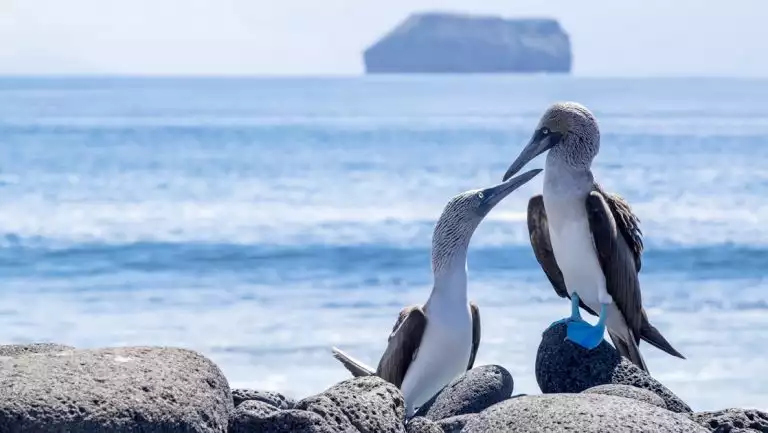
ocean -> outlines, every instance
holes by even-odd
[[[640,345],[652,374],[699,411],[738,406],[768,409],[768,333],[768,108],[767,80],[707,79],[594,79],[559,76],[383,76],[326,78],[0,78],[0,343],[51,341],[83,348],[128,345],[172,345],[198,350],[220,365],[232,386],[276,390],[299,398],[325,389],[349,375],[330,354],[332,344],[375,366],[400,308],[425,301],[431,288],[430,243],[434,224],[447,200],[458,192],[496,184],[529,137],[544,109],[555,100],[576,100],[590,107],[599,119],[603,141],[593,171],[606,189],[626,196],[640,218],[646,242],[641,281],[648,317],[688,360],[674,358],[646,344]],[[532,254],[525,222],[527,199],[542,190],[540,175],[496,207],[476,231],[469,250],[469,295],[480,305],[484,331],[476,365],[497,363],[513,373],[516,393],[539,393],[533,369],[540,334],[550,323],[569,314],[569,303],[555,294]],[[527,167],[543,167],[543,156]]]

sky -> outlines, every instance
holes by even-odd
[[[768,25],[768,0],[759,0],[467,0],[0,0],[0,74],[245,75],[356,75],[363,72],[362,51],[413,12],[446,11],[499,15],[506,17],[552,17],[558,19],[570,35],[574,57],[573,74],[581,76],[727,76],[768,77]]]

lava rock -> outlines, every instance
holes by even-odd
[[[616,396],[638,400],[665,409],[667,409],[665,402],[660,396],[648,390],[628,385],[612,384],[608,384],[590,388],[582,392],[586,394],[599,394]]]
[[[291,409],[295,406],[296,401],[279,393],[271,391],[263,391],[244,389],[234,389],[232,392],[234,406],[238,407],[242,402],[254,400],[263,402],[279,409]]]
[[[358,433],[354,428],[350,429],[337,430],[329,426],[324,416],[313,412],[301,410],[278,410],[266,416],[259,416],[254,412],[248,413],[236,410],[231,421],[229,433],[338,433],[342,432],[347,433]],[[261,402],[257,402],[266,406],[270,406]]]
[[[417,411],[415,416],[422,416],[432,420],[438,420],[464,414],[477,413],[492,405],[509,398],[512,393],[514,385],[513,379],[510,373],[502,367],[497,365],[485,365],[470,370],[451,382]]]
[[[404,433],[405,405],[402,395],[395,386],[375,376],[367,376],[344,381],[319,394],[304,399],[295,404],[293,409],[281,410],[267,402],[254,400],[247,400],[240,403],[230,421],[230,433],[290,433],[375,433]],[[238,391],[239,396],[246,395]]]
[[[60,352],[68,350],[74,350],[74,347],[52,343],[34,343],[30,344],[0,345],[0,357],[12,357],[30,354],[39,353]]]
[[[664,400],[668,410],[680,413],[688,413],[692,412],[689,406],[662,384],[623,357],[607,341],[602,341],[596,349],[588,350],[566,340],[566,325],[561,323],[552,327],[545,331],[537,353],[535,373],[538,384],[543,393],[579,393],[587,389],[606,384],[615,384],[628,385],[652,391]]]
[[[228,433],[250,433],[261,430],[258,429],[262,419],[266,417],[281,410],[262,401],[252,400],[246,400],[236,407],[229,421],[229,428]]]
[[[768,413],[757,410],[747,409],[730,408],[725,410],[704,412],[695,413],[691,415],[691,419],[715,433],[751,433],[755,432],[768,433]]]
[[[386,433],[404,433],[405,407],[404,399],[397,387],[376,376],[366,376],[346,380],[335,385],[322,393],[302,400],[296,404],[295,409],[313,412],[321,415],[327,425],[335,432]]]
[[[226,378],[214,363],[196,352],[173,348],[125,347],[88,350],[67,350],[0,358],[0,432],[77,433],[143,431],[159,433],[164,432],[225,432],[234,407]]]
[[[443,430],[444,433],[460,433],[466,424],[472,419],[480,415],[477,414],[466,414],[464,415],[459,415],[439,420],[437,423]]]
[[[444,433],[440,426],[433,421],[423,417],[415,417],[410,419],[406,427],[406,433]]]
[[[487,409],[466,423],[461,433],[501,433],[512,432],[521,433],[560,432],[567,431],[587,433],[659,432],[672,433],[706,433],[706,429],[692,421],[685,415],[678,414],[641,402],[619,397],[596,394],[551,394],[521,397],[504,401]]]

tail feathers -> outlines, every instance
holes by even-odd
[[[333,346],[332,350],[334,358],[340,361],[347,370],[351,372],[354,377],[375,375],[376,371],[363,363],[337,348]]]
[[[642,317],[644,318],[640,332],[640,337],[645,341],[659,349],[671,355],[683,359],[687,359],[675,349],[672,346],[654,326],[648,321],[647,317]]]
[[[609,336],[610,336],[614,346],[620,354],[622,356],[628,359],[638,367],[647,373],[648,369],[646,364],[642,356],[639,351],[639,348],[635,341],[637,341],[629,330],[629,338],[625,339],[614,333],[609,331]]]

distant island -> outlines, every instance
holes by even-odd
[[[365,69],[367,74],[388,73],[569,73],[572,65],[572,56],[569,36],[555,19],[516,19],[448,13],[418,13],[411,16],[364,52]]]

